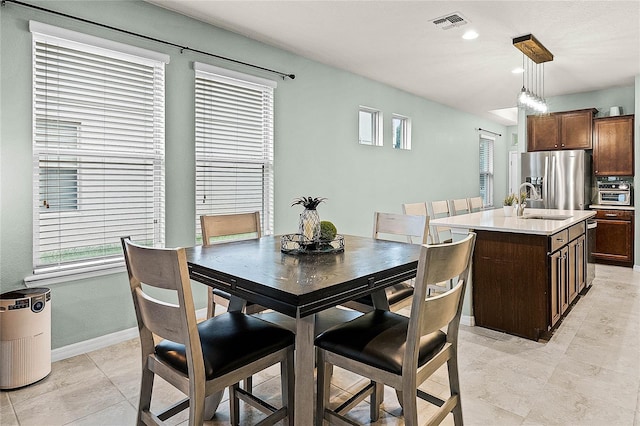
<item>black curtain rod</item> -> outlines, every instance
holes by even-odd
[[[479,131],[484,131],[501,137],[503,135],[499,133],[498,133],[488,130],[480,128],[475,129]],[[10,1],[12,0],[7,0]]]
[[[87,23],[123,33],[152,41],[179,48],[181,53],[186,50],[231,62],[280,75],[284,79],[286,78],[295,79],[295,74],[289,74],[248,63],[219,55],[214,54],[163,40],[125,30],[97,22],[74,16],[42,7],[26,3],[16,0],[1,0],[1,6],[5,6],[7,2],[49,13]]]

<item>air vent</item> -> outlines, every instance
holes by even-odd
[[[461,26],[466,24],[469,22],[461,13],[455,12],[432,20],[436,27],[445,30],[452,28]]]

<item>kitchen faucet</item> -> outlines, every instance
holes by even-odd
[[[532,199],[535,200],[539,200],[540,196],[537,191],[534,185],[533,185],[529,182],[525,182],[521,184],[519,188],[517,198],[518,196],[517,211],[517,216],[523,216],[524,212],[524,208],[526,207],[526,203],[524,201],[520,203],[520,194],[524,186],[525,187],[530,187],[532,191]]]

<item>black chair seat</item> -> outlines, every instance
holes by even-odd
[[[385,290],[387,297],[389,305],[392,306],[398,302],[408,298],[412,297],[414,290],[413,286],[407,283],[403,282],[402,283],[396,284],[386,288]],[[372,297],[369,295],[361,297],[355,300],[356,302],[368,305],[373,307]]]
[[[198,324],[198,329],[202,346],[205,372],[207,380],[218,377],[235,370],[247,364],[286,347],[294,343],[295,337],[292,332],[279,326],[241,313],[231,312],[214,317]],[[183,373],[187,374],[187,362],[185,352],[185,346],[165,339],[157,345],[155,351],[157,356]]]
[[[354,320],[330,329],[318,336],[315,341],[315,345],[321,348],[366,364],[398,375],[402,374],[402,365],[407,338],[409,318],[389,311],[374,310]],[[420,341],[419,358],[419,366],[424,365],[443,348],[446,342],[446,334],[439,330],[422,337]]]
[[[232,297],[231,296],[229,293],[219,289],[215,288],[213,288],[213,294],[220,297],[224,298],[228,300]],[[249,306],[256,305],[255,303],[248,301],[246,302],[246,306]]]

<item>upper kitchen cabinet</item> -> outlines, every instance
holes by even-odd
[[[596,176],[634,176],[633,136],[634,119],[632,114],[623,116],[607,117],[594,119],[593,144],[593,169]]]
[[[535,116],[536,115],[527,116],[527,151],[537,151],[571,149],[592,149],[593,117],[597,110],[595,109],[586,109],[582,110],[552,113],[547,115]]]

